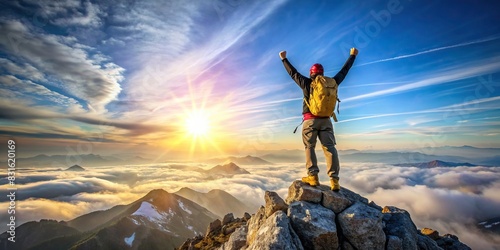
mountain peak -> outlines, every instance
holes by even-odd
[[[447,166],[450,165],[446,163],[446,162],[438,160],[434,160],[432,161],[431,161],[427,163],[429,167],[436,167],[443,166]]]
[[[208,170],[209,173],[216,174],[227,174],[231,175],[240,174],[248,174],[250,173],[246,170],[242,168],[241,168],[233,162],[229,162],[229,163],[222,165],[218,165]]]
[[[190,188],[186,187],[183,187],[180,189],[175,193],[190,192],[196,192],[196,191]]]
[[[300,181],[294,181],[288,191],[288,196],[285,201],[275,192],[265,191],[265,204],[249,219],[247,223],[232,231],[234,235],[227,237],[225,242],[220,242],[220,249],[239,249],[246,246],[246,249],[388,249],[452,249],[471,250],[468,246],[460,242],[456,236],[447,234],[441,236],[437,231],[426,228],[418,230],[407,211],[393,206],[381,207],[358,194],[344,187],[338,192],[334,192],[327,186],[312,187]],[[215,242],[216,238],[204,239],[211,236],[207,233],[205,238],[195,240],[206,242]],[[189,240],[181,246],[194,245]],[[195,247],[190,249],[200,249]]]
[[[84,171],[86,170],[82,167],[78,165],[74,165],[65,170],[68,171]]]
[[[229,194],[225,191],[220,189],[214,189],[210,190],[207,194]]]
[[[144,195],[144,199],[154,199],[163,196],[168,195],[170,194],[166,191],[162,189],[153,189],[155,190],[151,190],[145,197]]]

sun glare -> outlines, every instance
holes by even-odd
[[[221,154],[225,153],[223,149],[226,144],[228,131],[227,128],[221,131],[220,126],[224,120],[229,118],[226,112],[221,112],[220,108],[230,106],[224,103],[224,99],[217,103],[211,102],[210,99],[212,89],[209,81],[197,84],[198,88],[193,88],[193,82],[188,78],[186,81],[189,92],[182,96],[172,94],[167,98],[178,106],[177,118],[173,124],[178,130],[177,137],[168,138],[164,140],[168,152],[172,150],[181,154],[187,153],[187,157],[191,159],[197,158],[201,158],[214,153]]]
[[[210,124],[208,116],[202,112],[194,112],[189,115],[188,116],[186,120],[186,128],[187,132],[196,137],[207,136],[209,132],[210,128]]]

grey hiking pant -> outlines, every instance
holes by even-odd
[[[335,147],[336,143],[333,130],[331,119],[327,118],[317,118],[313,119],[305,120],[302,127],[302,135],[305,148],[306,162],[306,168],[308,172],[308,175],[313,175],[318,174],[319,170],[317,163],[317,158],[315,152],[315,148],[318,137],[320,141],[325,155],[326,161],[327,173],[330,178],[339,179],[339,171],[340,167],[338,154]]]

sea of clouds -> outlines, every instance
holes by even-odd
[[[82,172],[63,171],[59,169],[26,169],[17,171],[16,212],[17,225],[30,221],[45,219],[69,220],[92,211],[106,209],[119,204],[128,204],[140,198],[153,189],[161,188],[169,192],[174,192],[183,187],[188,187],[201,192],[207,192],[213,189],[223,189],[244,202],[256,206],[264,203],[263,195],[266,190],[276,191],[281,197],[286,198],[288,188],[293,181],[300,178],[305,172],[303,165],[295,163],[264,166],[241,166],[251,173],[224,177],[211,175],[199,169],[207,169],[214,166],[194,163],[162,163],[160,164],[115,166],[89,168]],[[500,216],[500,167],[463,167],[422,169],[413,167],[398,167],[386,164],[368,163],[343,163],[341,170],[341,185],[361,194],[381,206],[391,205],[408,210],[418,228],[428,227],[438,230],[441,234],[448,233],[454,234],[474,249],[493,249],[500,244],[500,236],[487,235],[476,228],[477,222]],[[8,199],[5,195],[0,197],[0,221],[4,222],[8,221]],[[328,184],[328,178],[323,170],[320,174],[320,179],[324,184]],[[4,191],[7,187],[7,180],[3,177],[0,181],[0,186]],[[320,165],[321,170],[326,168]]]

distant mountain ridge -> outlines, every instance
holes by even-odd
[[[466,146],[457,146],[427,147],[422,148],[398,150],[399,151],[389,150],[356,150],[352,149],[346,150],[338,150],[341,160],[347,162],[371,162],[392,164],[413,163],[419,163],[437,160],[448,162],[468,162],[477,165],[500,166],[500,148],[480,148],[464,145]],[[272,150],[268,151],[258,151],[259,158],[277,163],[299,162],[304,161],[304,154],[303,150]],[[323,160],[324,158],[320,149],[316,149],[318,160]]]
[[[428,168],[445,167],[457,167],[461,166],[472,167],[477,166],[477,165],[469,163],[460,163],[448,162],[437,160],[432,160],[434,161],[419,163],[410,163],[394,164],[392,164],[396,166],[407,167]]]
[[[393,164],[428,162],[434,160],[438,160],[448,162],[468,162],[477,165],[481,165],[500,166],[500,148],[481,148],[465,145],[463,146],[451,146],[427,147],[412,149],[405,149],[396,151],[384,150],[358,150],[354,149],[342,150],[338,150],[342,161],[351,162],[375,162]],[[109,156],[103,156],[94,154],[78,155],[50,155],[40,154],[32,157],[22,158],[18,158],[21,167],[58,167],[64,169],[71,165],[78,164],[85,164],[85,166],[91,166],[125,164],[138,164],[148,162],[149,160],[140,156],[125,157]],[[257,151],[257,156],[253,156],[249,155],[242,157],[231,156],[227,157],[207,159],[203,162],[210,164],[225,164],[231,162],[240,165],[268,165],[276,163],[302,162],[304,159],[304,150],[292,149],[294,150],[277,150]],[[317,149],[318,160],[323,160],[323,154],[320,149]]]
[[[236,164],[243,165],[270,165],[274,164],[261,158],[248,155],[247,156],[241,157],[230,156],[225,158],[214,158],[203,161],[206,163],[213,164],[226,164],[232,162]]]
[[[78,165],[83,164],[86,166],[97,166],[108,165],[125,164],[123,163],[130,164],[143,163],[148,161],[148,160],[139,156],[136,156],[129,159],[123,159],[112,156],[103,156],[96,154],[67,155],[52,155],[40,154],[32,157],[20,158],[16,159],[19,163],[19,166],[24,168],[35,167],[51,167],[66,168],[70,165]]]

